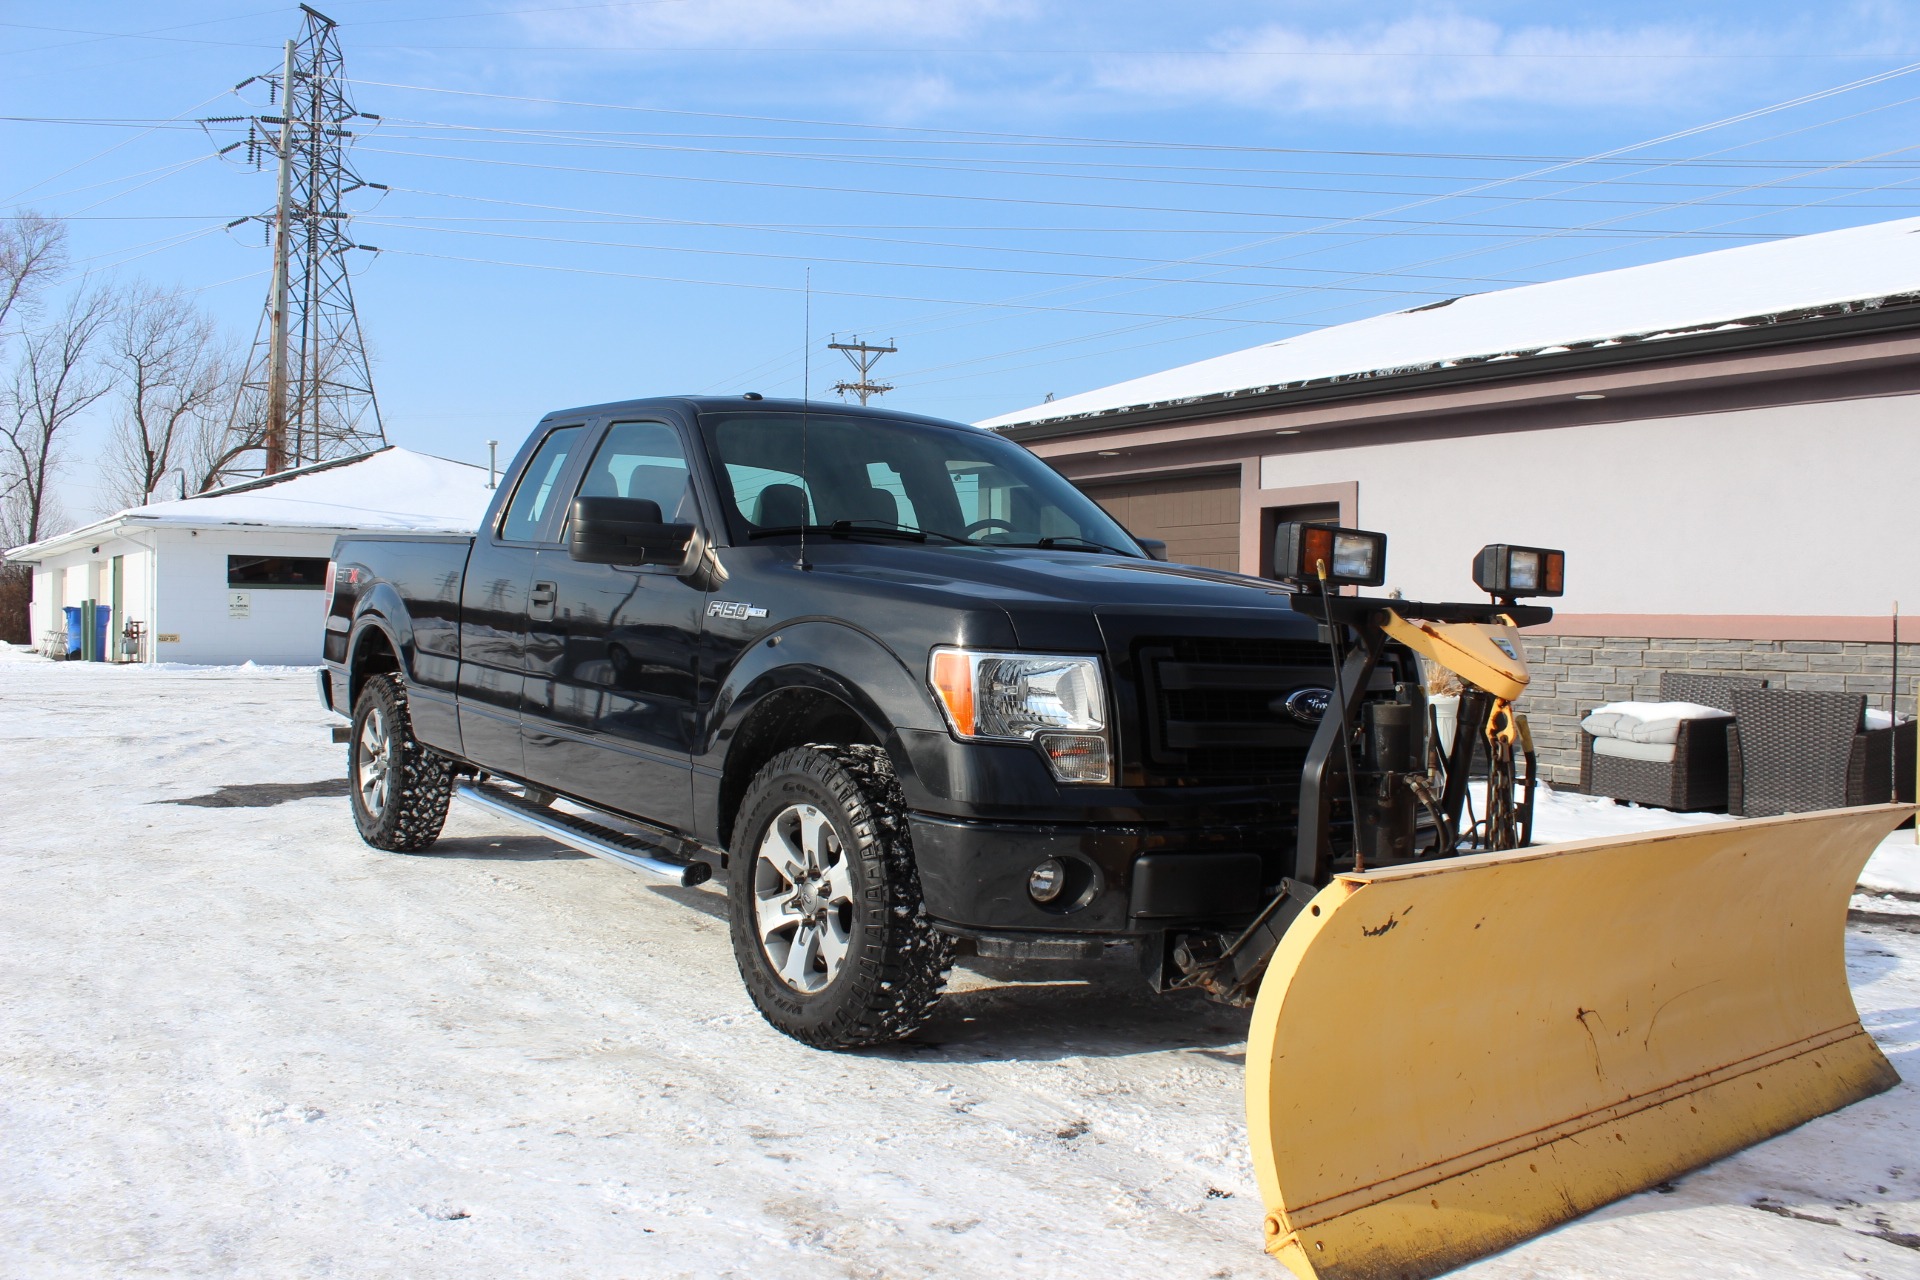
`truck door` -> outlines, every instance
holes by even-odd
[[[521,728],[530,583],[540,539],[558,526],[585,429],[584,423],[556,427],[543,437],[517,480],[515,492],[494,526],[477,532],[462,588],[459,678],[459,718],[464,752],[474,763],[518,777],[524,773]]]
[[[524,738],[530,780],[682,831],[691,829],[691,753],[696,651],[704,593],[664,566],[615,566],[575,562],[567,554],[564,526],[535,559],[534,588],[550,588],[554,605],[532,612],[527,647]],[[655,501],[667,522],[701,522],[680,429],[661,421],[615,422],[607,427],[584,472],[575,496],[644,498]]]

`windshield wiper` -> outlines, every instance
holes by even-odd
[[[1137,554],[1074,535],[1045,536],[1033,542],[1013,543],[1004,542],[992,544],[1003,547],[1015,547],[1041,549],[1056,549],[1115,554],[1137,558]]]
[[[967,543],[966,539],[934,530],[904,527],[876,520],[860,519],[841,519],[826,525],[810,524],[805,526],[791,525],[760,529],[748,534],[749,540],[778,535],[791,535],[803,532],[830,535],[864,534],[925,543],[930,537],[952,542]]]

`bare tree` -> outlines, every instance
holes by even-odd
[[[233,373],[225,392],[229,404],[225,415],[204,421],[189,442],[182,465],[188,493],[203,493],[248,476],[248,469],[242,465],[251,455],[262,452],[267,445],[268,420],[264,395],[240,386],[237,379],[243,375],[238,364],[229,366]]]
[[[0,338],[5,337],[9,318],[32,307],[39,293],[62,273],[66,262],[65,248],[66,232],[63,224],[30,212],[22,212],[0,220]]]
[[[63,274],[66,260],[64,224],[23,210],[10,217],[0,218],[0,355],[4,353],[11,330],[25,317],[35,313],[42,292]],[[22,643],[30,640],[28,616],[32,577],[27,566],[5,562],[5,549],[32,540],[24,532],[31,527],[44,527],[48,501],[43,478],[37,486],[0,449],[0,642]],[[5,385],[0,383],[0,423],[14,420],[15,403]]]
[[[146,503],[172,467],[194,468],[191,453],[198,437],[224,428],[233,374],[213,321],[179,294],[145,286],[123,292],[105,336],[105,362],[112,376],[118,411],[108,458],[108,479],[116,498],[129,507]]]
[[[107,393],[110,384],[94,360],[96,347],[114,312],[110,296],[97,288],[75,292],[56,318],[26,334],[0,418],[0,462],[15,479],[9,499],[16,507],[17,536],[28,542],[40,539],[54,521],[50,483],[58,457],[59,436],[79,415]]]

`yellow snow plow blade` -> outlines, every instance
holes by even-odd
[[[1265,1204],[1267,1248],[1301,1277],[1428,1277],[1891,1087],[1899,1078],[1862,1028],[1847,985],[1842,942],[1847,901],[1867,857],[1914,808],[1882,805],[1577,842],[1341,876],[1317,895],[1284,937],[1259,990],[1249,1039],[1247,1089],[1250,1140]]]

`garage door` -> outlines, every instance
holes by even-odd
[[[1238,571],[1240,516],[1239,477],[1237,471],[1194,476],[1181,476],[1082,486],[1105,510],[1136,535],[1164,540],[1170,561]]]

